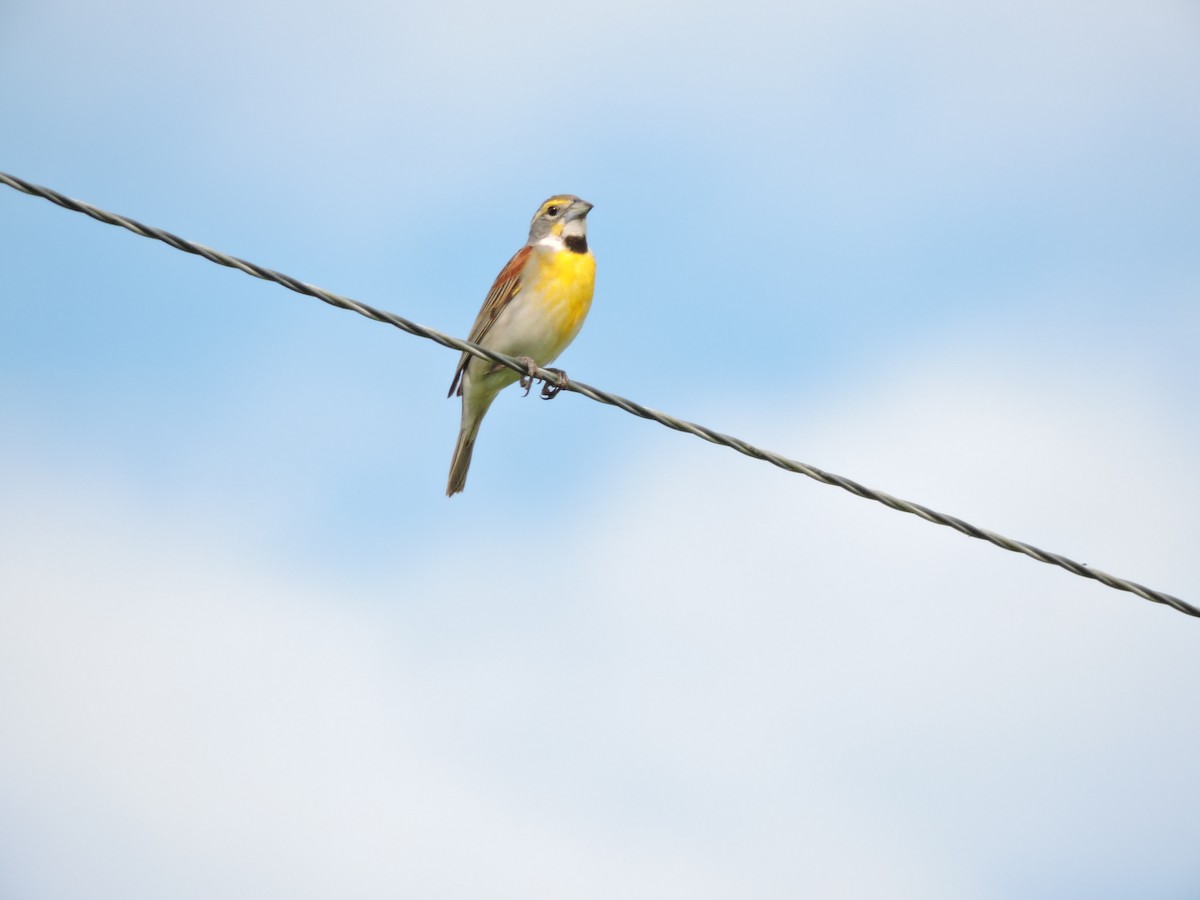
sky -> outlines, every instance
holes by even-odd
[[[508,390],[485,420],[465,494],[443,496],[459,410],[446,396],[457,353],[6,189],[0,195],[0,887],[4,898],[639,897],[1188,898],[1198,891],[1200,626],[1181,614],[565,393],[549,404]],[[586,198],[599,279],[587,326],[558,363],[573,377],[1197,603],[1196,536],[1200,531],[1200,169],[1200,13],[1193,2],[633,3],[160,3],[0,2],[0,169],[459,336],[545,196],[566,191]]]

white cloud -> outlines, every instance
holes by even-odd
[[[792,160],[807,147],[839,148],[833,156],[874,152],[879,145],[939,169],[947,159],[1042,161],[1070,159],[1100,138],[1120,140],[1132,116],[1187,109],[1187,88],[1200,74],[1189,40],[1192,12],[1184,3],[1024,3],[981,7],[936,0],[900,5],[877,1],[782,6],[774,2],[569,5],[554,8],[486,2],[310,5],[263,3],[248,6],[218,1],[201,9],[139,2],[32,7],[14,19],[13,31],[27,37],[8,48],[13,69],[40,73],[38,85],[81,107],[78,114],[116,123],[143,105],[184,104],[183,133],[213,160],[226,156],[240,171],[269,146],[273,163],[311,172],[315,158],[338,164],[340,179],[354,178],[364,158],[424,163],[425,181],[487,173],[536,160],[544,167],[577,142],[582,156],[595,138],[628,148],[632,124],[638,153],[650,137],[703,131],[705,143],[720,146],[743,134],[742,152],[767,156],[784,135],[783,151]],[[52,37],[60,52],[46,69],[43,46]],[[375,183],[387,175],[375,161],[368,169]],[[838,166],[836,158],[825,158],[822,173]]]
[[[419,558],[397,547],[397,566],[335,579],[279,569],[222,534],[223,524],[146,508],[101,474],[9,456],[4,492],[0,697],[7,733],[0,745],[0,825],[26,896],[87,896],[97,883],[122,896],[159,896],[190,883],[196,896],[662,896],[1000,896],[1045,865],[1083,887],[1182,872],[1179,839],[1200,796],[1168,766],[1146,766],[1146,759],[1175,756],[1200,736],[1187,710],[1195,671],[1195,624],[1183,616],[753,462],[679,438],[667,455],[638,464],[557,531],[500,527],[498,517],[465,523]],[[1193,426],[1156,415],[1138,399],[1154,386],[1123,383],[1050,369],[1001,378],[1018,367],[1001,350],[977,348],[838,396],[825,413],[791,425],[785,397],[757,427],[776,446],[977,522],[1186,595],[1190,548],[1169,536],[1196,533],[1200,488],[1184,479],[1199,440]]]

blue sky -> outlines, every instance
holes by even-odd
[[[1182,761],[1200,738],[1194,695],[1199,645],[1193,620],[583,400],[500,397],[484,425],[465,495],[442,496],[459,410],[446,396],[454,353],[13,192],[0,193],[0,541],[0,861],[5,897],[464,897],[1180,897],[1194,894],[1200,781]],[[587,197],[600,275],[590,321],[560,362],[572,376],[1197,602],[1200,285],[1200,17],[1191,3],[946,3],[513,5],[464,3],[82,4],[10,1],[0,8],[0,169],[459,335],[544,197],[564,190]]]

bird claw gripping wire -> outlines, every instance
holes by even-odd
[[[557,396],[570,382],[564,370],[556,368],[548,368],[544,371],[552,373],[558,376],[558,384],[553,384],[545,380],[541,390],[540,395],[543,400],[550,400]]]
[[[514,359],[526,368],[526,373],[521,376],[518,381],[519,387],[524,388],[525,392],[524,396],[528,396],[533,385],[536,375],[537,365],[534,359],[528,356],[519,356]]]
[[[554,384],[544,379],[538,379],[536,375],[538,367],[534,359],[527,356],[515,357],[519,363],[526,368],[526,373],[519,378],[518,385],[526,390],[524,396],[528,396],[535,380],[543,380],[543,385],[540,392],[541,398],[545,400],[553,399],[570,383],[564,370],[556,368],[548,368],[543,371],[552,373],[558,377],[558,383]]]

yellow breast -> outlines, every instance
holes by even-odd
[[[555,330],[560,331],[565,339],[563,346],[576,336],[590,308],[593,295],[595,275],[595,260],[591,253],[577,253],[565,250],[534,254],[537,258],[531,292],[548,317],[555,321]]]

